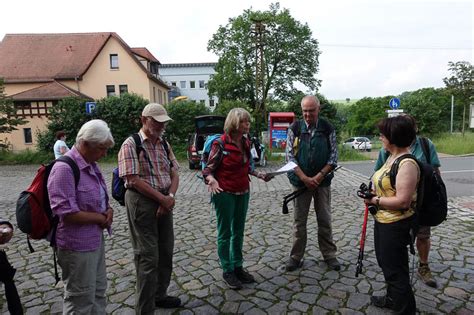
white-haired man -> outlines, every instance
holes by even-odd
[[[125,194],[125,204],[127,211],[129,227],[134,253],[134,260],[137,276],[137,283],[135,309],[138,314],[148,314],[154,312],[155,307],[172,308],[181,306],[180,298],[167,295],[167,291],[171,278],[174,241],[173,218],[173,208],[175,204],[175,195],[179,185],[178,164],[170,146],[163,137],[166,123],[171,120],[162,104],[150,103],[143,109],[141,117],[142,127],[138,134],[142,144],[136,144],[134,138],[130,137],[124,141],[118,155],[119,176],[125,179],[127,190]]]

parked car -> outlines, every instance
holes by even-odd
[[[343,142],[343,146],[347,148],[352,148],[352,149],[369,151],[370,152],[372,148],[372,145],[369,139],[365,137],[352,137]]]
[[[191,169],[199,168],[201,163],[201,157],[205,141],[208,135],[215,134],[221,134],[225,131],[223,129],[224,127],[225,117],[221,116],[213,115],[204,115],[195,117],[195,132],[189,135],[188,139],[187,150],[187,156],[190,170]]]

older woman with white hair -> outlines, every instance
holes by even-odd
[[[55,163],[48,179],[48,189],[52,212],[59,218],[56,237],[58,261],[62,271],[62,277],[64,284],[64,291],[63,314],[105,314],[107,281],[104,248],[103,230],[108,228],[109,234],[113,218],[113,209],[110,207],[106,184],[103,176],[96,162],[106,155],[108,149],[114,145],[114,140],[107,124],[101,120],[92,120],[85,123],[78,132],[75,145],[66,155],[74,161],[78,167],[80,176],[76,185],[72,168],[66,163]]]

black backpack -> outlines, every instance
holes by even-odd
[[[448,206],[447,205],[447,194],[446,187],[441,177],[430,163],[430,154],[427,138],[421,138],[422,149],[428,163],[419,162],[412,154],[405,154],[396,159],[390,170],[390,182],[393,188],[395,187],[398,168],[401,161],[406,158],[411,158],[418,162],[420,169],[421,176],[417,191],[417,202],[416,211],[418,224],[422,226],[436,226],[442,223],[447,217]]]
[[[120,205],[125,206],[125,191],[126,193],[125,180],[119,176],[119,171],[118,167],[113,168],[112,181],[112,197],[119,202]],[[135,143],[136,147],[137,158],[139,156],[141,151],[143,151],[150,165],[151,169],[153,169],[153,166],[146,153],[142,145],[141,139],[138,133],[135,133],[131,135]],[[173,167],[172,162],[169,157],[170,151],[167,142],[163,137],[162,144],[165,150],[171,167]]]

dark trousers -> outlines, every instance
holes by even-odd
[[[6,253],[2,250],[0,250],[0,282],[4,282],[5,292],[9,312],[13,315],[23,314],[23,311],[20,299],[13,279],[16,271],[9,262],[7,258]]]
[[[411,241],[410,232],[412,225],[412,218],[402,220],[392,223],[380,223],[376,221],[374,225],[374,236],[376,257],[379,265],[382,269],[387,286],[387,296],[391,298],[394,304],[394,310],[399,314],[415,314],[416,310],[416,304],[414,294],[410,283],[409,272],[409,266],[408,247]]]
[[[130,234],[134,253],[134,260],[137,276],[135,309],[137,314],[153,314],[155,307],[155,301],[165,298],[167,294],[167,290],[171,279],[174,242],[173,217],[172,212],[157,218],[155,214],[160,204],[132,190],[127,190],[125,197]]]

